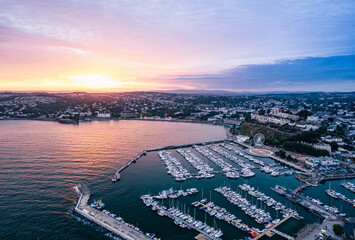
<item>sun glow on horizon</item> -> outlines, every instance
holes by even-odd
[[[72,85],[79,86],[77,87],[82,87],[94,89],[102,89],[117,88],[128,85],[134,85],[137,83],[133,82],[124,82],[118,81],[113,78],[109,75],[105,73],[102,73],[98,74],[86,74],[72,75],[67,77],[68,80],[72,81]]]

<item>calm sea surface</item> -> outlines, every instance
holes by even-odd
[[[204,197],[210,198],[218,205],[233,213],[250,226],[263,228],[213,190],[216,186],[229,185],[236,191],[238,185],[246,182],[286,205],[295,209],[305,218],[302,222],[291,219],[281,225],[278,229],[287,233],[292,234],[305,224],[321,220],[273,192],[269,189],[277,184],[293,188],[297,187],[298,183],[294,176],[287,177],[281,176],[276,178],[256,170],[256,176],[247,180],[240,178],[236,180],[230,180],[219,174],[208,180],[189,180],[178,184],[166,172],[165,167],[154,151],[123,171],[119,182],[111,183],[110,178],[117,167],[127,162],[144,149],[168,145],[225,139],[225,128],[218,126],[186,123],[131,121],[89,122],[76,126],[59,124],[52,122],[24,121],[0,121],[0,221],[0,239],[112,239],[112,236],[98,227],[71,213],[77,195],[72,188],[79,182],[86,182],[92,193],[91,200],[101,198],[105,203],[108,210],[122,217],[127,221],[139,227],[146,232],[153,232],[163,239],[175,240],[192,239],[197,233],[193,230],[181,229],[170,219],[160,216],[142,203],[139,196],[146,193],[156,194],[160,191],[172,187],[176,189],[195,187],[201,192],[193,197],[181,197],[173,203],[201,220],[213,226],[215,220],[198,209],[194,210],[190,203]],[[306,189],[305,194],[342,209],[351,216],[355,216],[355,212],[349,204],[329,198],[324,192],[328,185],[322,185],[316,188]],[[224,231],[223,239],[239,239],[248,235],[222,221],[216,221],[217,226]],[[351,192],[339,186],[340,181],[332,181],[332,187],[351,198],[355,197]],[[195,170],[174,151],[170,151],[191,171]],[[267,209],[274,218],[279,217],[273,209]],[[219,170],[217,166],[206,160],[214,169]],[[269,159],[263,159],[267,162],[273,162]],[[170,204],[166,200],[165,205]]]

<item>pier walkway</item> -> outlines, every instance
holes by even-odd
[[[313,186],[307,183],[306,184],[302,184],[302,185],[297,187],[297,188],[292,191],[294,195],[295,193],[296,195],[299,191],[303,191],[301,190],[308,188],[306,187]]]
[[[286,234],[282,232],[277,230],[278,229],[272,229],[272,233],[273,232],[289,240],[294,240],[295,238]]]
[[[111,232],[122,238],[126,240],[135,240],[139,239],[146,240],[152,240],[143,233],[131,228],[123,223],[94,208],[87,204],[90,197],[90,192],[88,188],[83,184],[79,184],[78,188],[81,194],[80,195],[76,205],[74,211],[91,221],[97,224]]]
[[[272,159],[282,163],[291,167],[300,171],[304,174],[306,174],[311,175],[311,171],[304,168],[288,161],[277,157],[278,156],[272,155],[267,156]]]
[[[272,190],[278,194],[285,197],[292,202],[300,205],[307,209],[314,214],[320,217],[327,218],[331,216],[335,218],[336,218],[336,214],[330,212],[320,205],[315,203],[309,199],[300,194],[295,195],[293,192],[295,191],[293,190],[284,188],[284,190],[280,190],[279,188],[275,187],[270,189]]]
[[[329,174],[326,176],[321,177],[319,180],[320,183],[322,181],[335,180],[352,179],[355,178],[355,173],[351,174]]]
[[[294,238],[290,236],[275,229],[275,228],[281,224],[286,221],[294,215],[292,214],[289,215],[283,219],[278,223],[272,226],[268,229],[254,238],[253,239],[253,240],[257,240],[258,239],[265,235],[266,235],[270,237],[275,233],[287,239],[291,240],[295,239]]]

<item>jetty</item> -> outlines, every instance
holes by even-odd
[[[294,237],[288,235],[282,232],[275,229],[275,228],[281,224],[286,221],[294,215],[292,214],[289,215],[281,220],[281,221],[276,224],[275,224],[257,236],[252,239],[255,240],[256,240],[260,238],[265,235],[269,236],[267,237],[271,237],[275,234],[274,233],[279,235],[289,240],[294,240]]]
[[[351,179],[355,178],[355,173],[350,173],[352,174],[329,174],[325,176],[323,176],[318,180],[319,182],[332,180],[336,180]]]
[[[306,184],[302,184],[297,187],[297,188],[292,191],[294,193],[292,194],[297,194],[299,192],[311,186],[314,186],[308,183],[304,183]]]
[[[74,209],[74,211],[89,220],[95,223],[113,233],[123,239],[128,240],[134,240],[138,239],[147,240],[152,239],[143,233],[132,228],[120,221],[88,205],[88,201],[90,197],[90,192],[86,185],[80,183],[77,187],[80,192],[80,195]]]
[[[210,141],[195,143],[184,144],[178,145],[171,145],[163,147],[150,149],[144,150],[147,152],[157,151],[168,150],[176,149],[181,148],[193,147],[195,145],[205,145],[216,144],[220,143],[229,142],[229,140],[225,139],[224,140]]]
[[[284,187],[276,185],[275,188],[271,188],[271,191],[272,190],[278,194],[285,197],[289,200],[294,203],[302,206],[317,216],[321,217],[326,219],[330,217],[337,218],[336,214],[326,209],[322,206],[321,205],[314,202],[300,194],[294,194],[294,190],[284,188]]]

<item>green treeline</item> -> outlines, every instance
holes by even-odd
[[[301,143],[300,142],[286,141],[282,144],[282,146],[283,148],[288,150],[304,154],[306,154],[314,156],[330,156],[329,152],[325,150],[317,149],[310,145]]]

